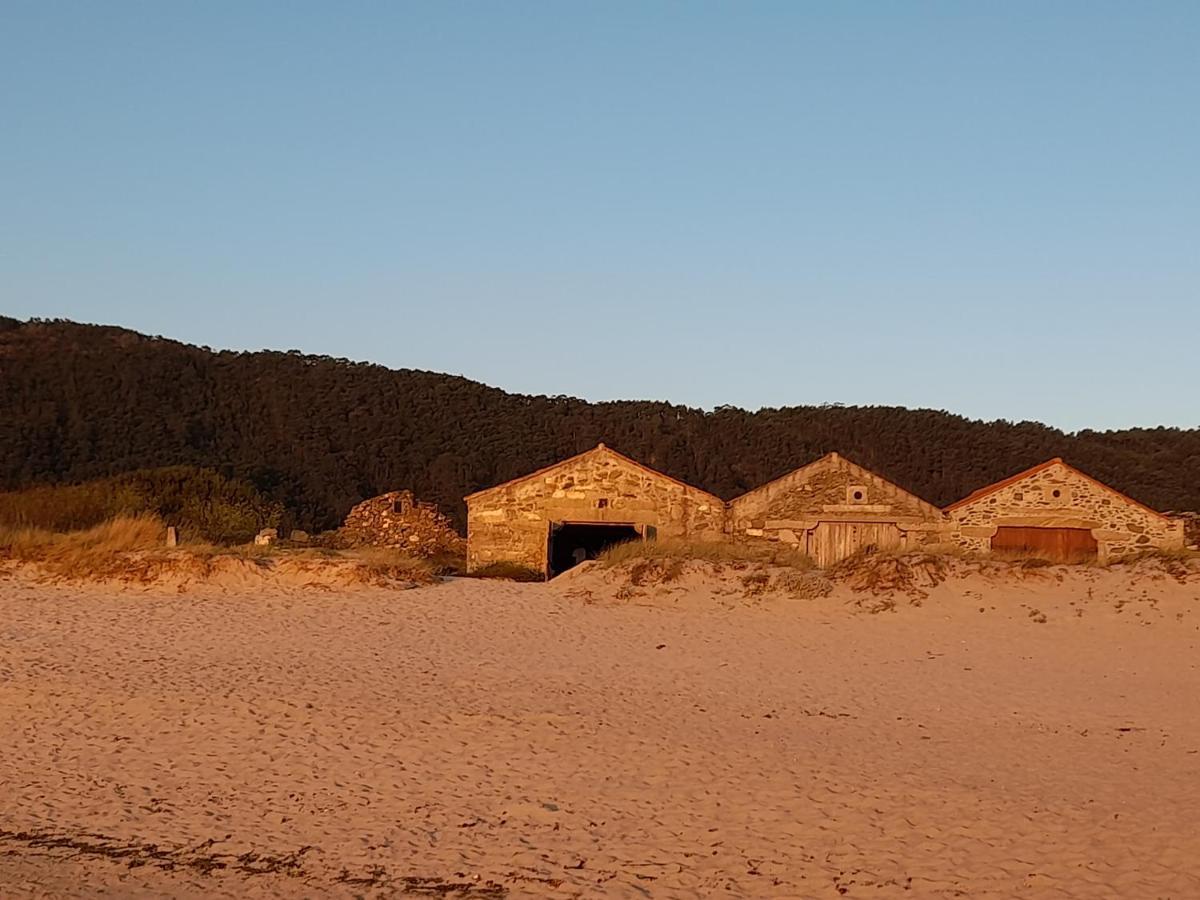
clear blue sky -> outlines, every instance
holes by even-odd
[[[741,3],[58,2],[0,0],[0,313],[113,323],[215,347],[292,349],[461,374],[514,391],[751,407],[830,402],[944,407],[976,418],[1037,419],[1066,428],[1200,423],[1200,2],[747,2]]]

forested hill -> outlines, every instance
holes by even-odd
[[[250,480],[290,510],[293,524],[313,529],[334,526],[355,501],[390,489],[410,488],[463,522],[462,497],[603,442],[656,468],[728,499],[834,449],[940,506],[1048,457],[1058,456],[1158,509],[1200,509],[1200,429],[1145,429],[1069,435],[1036,423],[978,422],[944,412],[887,407],[796,407],[749,412],[727,408],[709,412],[657,402],[590,403],[573,398],[514,395],[459,377],[283,352],[219,352],[112,327],[0,318],[0,489],[87,479],[160,466],[192,464]]]

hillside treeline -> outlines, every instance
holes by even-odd
[[[110,327],[51,321],[0,319],[0,488],[11,490],[37,484],[77,482],[151,468],[190,465],[247,483],[284,509],[284,526],[318,530],[335,526],[355,501],[389,490],[407,488],[441,506],[462,527],[464,496],[603,442],[677,478],[730,498],[834,449],[939,505],[1054,455],[1159,509],[1200,509],[1200,429],[1162,428],[1068,434],[1036,423],[978,422],[944,412],[887,407],[796,407],[749,412],[728,407],[709,412],[657,402],[590,403],[573,398],[513,395],[460,377],[284,352],[220,352]]]

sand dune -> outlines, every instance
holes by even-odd
[[[510,896],[791,897],[1197,897],[1200,885],[1200,579],[1161,571],[1047,569],[962,575],[886,596],[835,585],[827,595],[803,600],[743,583],[745,573],[685,574],[670,583],[629,586],[627,577],[596,569],[546,586],[460,580],[407,591],[246,585],[118,588],[39,584],[13,572],[0,580],[0,890],[4,897]]]

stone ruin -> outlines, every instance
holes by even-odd
[[[444,555],[461,556],[465,553],[465,541],[456,531],[448,518],[439,512],[435,504],[415,501],[411,490],[402,490],[387,493],[365,500],[352,508],[338,534],[338,543],[349,547],[364,546],[397,548],[422,558]]]
[[[1183,522],[1185,538],[1185,546],[1189,549],[1196,550],[1200,549],[1200,512],[1176,512],[1166,514],[1175,519]]]

